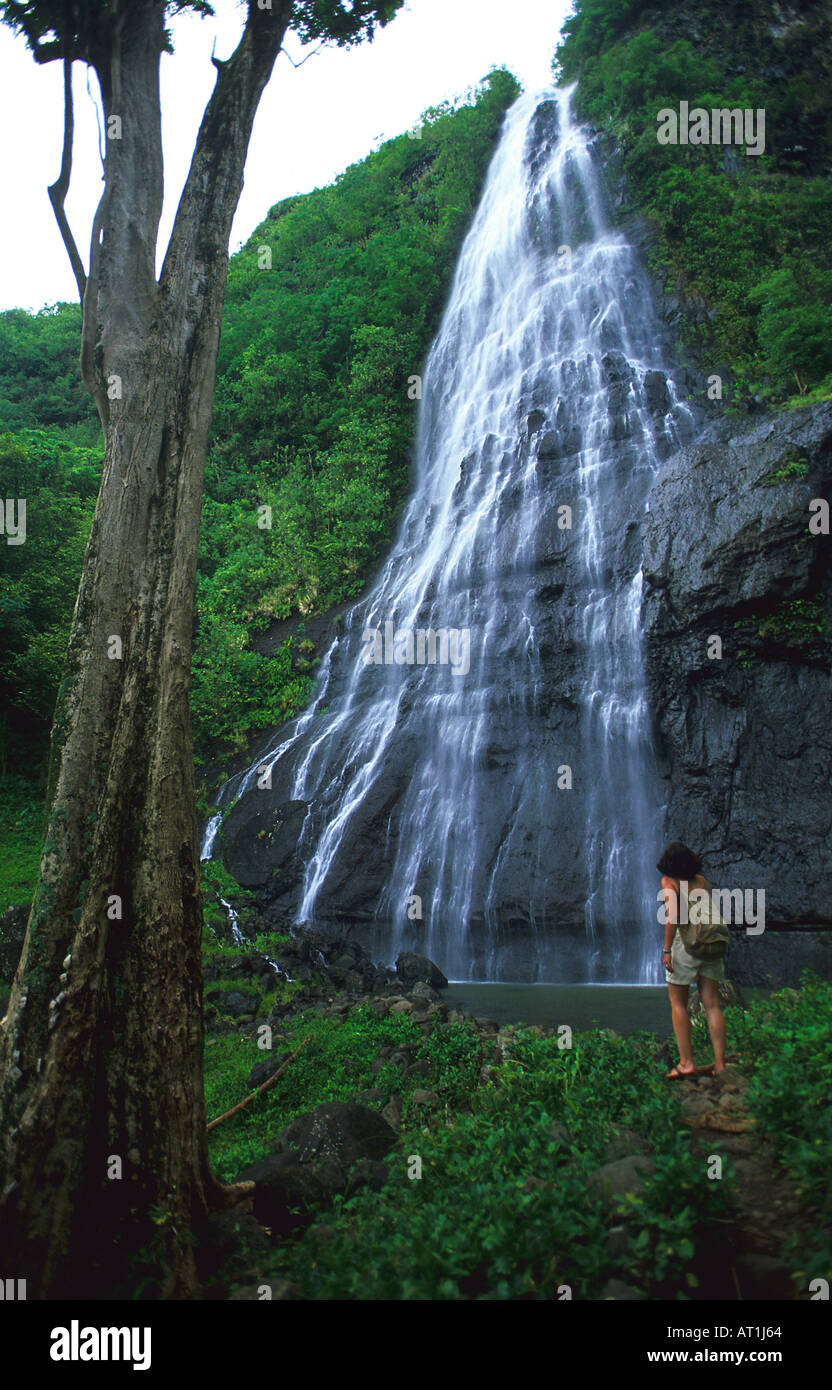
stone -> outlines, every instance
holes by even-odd
[[[634,1131],[624,1129],[615,1131],[611,1136],[607,1148],[607,1161],[611,1162],[630,1155],[643,1154],[649,1147],[647,1141]]]
[[[747,1078],[728,1063],[720,1073],[714,1075],[715,1090],[738,1090],[745,1089],[748,1084]]]
[[[253,1214],[238,1207],[213,1213],[195,1225],[193,1232],[196,1265],[201,1280],[206,1280],[233,1262],[239,1262],[244,1258],[248,1261],[270,1251],[271,1242],[268,1234],[259,1220]]]
[[[369,1107],[354,1103],[324,1103],[291,1122],[281,1133],[273,1145],[275,1153],[296,1152],[298,1163],[305,1164],[325,1158],[337,1158],[346,1168],[364,1158],[378,1159],[383,1157],[395,1143],[395,1134],[385,1119]]]
[[[220,1013],[237,1017],[245,1015],[253,1016],[257,1011],[258,1001],[255,996],[232,990],[230,991],[222,991],[212,997],[211,1001]]]
[[[789,1266],[779,1258],[761,1253],[748,1253],[739,1256],[734,1263],[744,1299],[771,1300],[782,1300],[794,1298],[794,1287],[791,1280]]]
[[[430,1073],[430,1068],[427,1062],[423,1059],[419,1059],[406,1067],[405,1076],[413,1078],[421,1077],[426,1079]]]
[[[390,1174],[386,1164],[378,1160],[365,1159],[359,1162],[350,1172],[347,1187],[348,1196],[361,1187],[368,1187],[373,1191],[380,1191],[390,1178]]]
[[[381,1116],[390,1127],[396,1132],[400,1129],[401,1125],[402,1111],[402,1100],[400,1095],[394,1094],[381,1112]]]
[[[412,1000],[423,999],[431,1003],[436,1003],[441,999],[437,989],[425,981],[419,980],[412,987],[410,991],[410,996]]]
[[[654,1171],[655,1165],[651,1159],[639,1154],[631,1154],[607,1163],[598,1169],[590,1176],[589,1185],[592,1195],[605,1202],[631,1193],[638,1194],[642,1187],[644,1178]]]
[[[278,1154],[250,1166],[237,1176],[236,1182],[253,1181],[255,1185],[252,1201],[254,1216],[271,1231],[272,1239],[281,1239],[308,1226],[314,1217],[315,1208],[327,1199],[329,1194],[326,1185],[310,1166],[299,1163],[295,1154]]]
[[[306,802],[296,800],[288,800],[276,805],[269,801],[261,790],[251,797],[241,797],[228,813],[222,826],[223,862],[225,867],[241,886],[248,888],[262,888],[268,883],[272,893],[278,885],[289,887],[301,876],[304,867],[299,854],[299,840],[307,810]]]
[[[267,1057],[253,1066],[249,1074],[247,1084],[249,1090],[255,1090],[271,1077],[281,1067],[291,1054],[285,1052]]]
[[[439,1102],[439,1097],[435,1091],[421,1088],[415,1088],[411,1095],[411,1100],[414,1105],[423,1106],[436,1106]]]
[[[448,980],[439,968],[426,957],[410,952],[402,952],[396,960],[396,970],[398,978],[405,984],[414,985],[420,982],[427,983],[435,989],[443,989],[448,987]]]
[[[357,1093],[355,1098],[357,1103],[369,1106],[382,1103],[386,1100],[387,1096],[385,1092],[378,1088],[370,1088]]]
[[[397,1014],[409,1014],[413,1012],[413,1005],[410,1000],[405,999],[401,999],[391,1006],[390,1012]]]

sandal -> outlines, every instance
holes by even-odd
[[[666,1075],[666,1079],[679,1079],[695,1077],[696,1075],[696,1068],[689,1071],[681,1071],[678,1064]]]

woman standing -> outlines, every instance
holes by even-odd
[[[701,873],[701,859],[681,841],[674,841],[667,846],[657,863],[666,909],[663,960],[670,998],[673,1026],[678,1047],[680,1060],[667,1076],[673,1079],[695,1073],[691,1044],[691,1023],[687,1005],[690,985],[696,982],[706,1014],[714,1052],[714,1072],[718,1073],[725,1069],[725,1018],[719,1001],[718,984],[725,979],[723,958],[712,960],[698,959],[687,951],[678,930],[680,898],[680,881],[685,882],[688,896],[697,889],[710,894],[710,886]]]

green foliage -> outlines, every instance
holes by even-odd
[[[336,1204],[283,1259],[280,1271],[299,1282],[306,1299],[557,1299],[560,1284],[569,1284],[574,1297],[596,1297],[609,1277],[626,1278],[656,1295],[696,1286],[691,1271],[699,1222],[721,1214],[727,1203],[728,1181],[711,1185],[695,1179],[689,1152],[690,1136],[678,1128],[678,1099],[665,1084],[647,1037],[614,1040],[595,1032],[580,1035],[571,1051],[559,1051],[556,1041],[519,1034],[501,1086],[483,1086],[474,1099],[473,1112],[432,1130],[412,1128],[404,1134],[400,1152],[389,1160],[390,1182],[379,1194],[364,1191]],[[587,1199],[588,1179],[605,1158],[611,1123],[635,1129],[647,1138],[655,1168],[638,1195],[620,1205],[630,1219],[631,1249],[611,1260],[605,1242],[610,1219],[600,1202]],[[422,1157],[422,1179],[408,1178],[406,1154]],[[552,1129],[553,1124],[566,1125],[568,1139]]]
[[[784,989],[750,1005],[746,1011],[731,1010],[730,1023],[732,1038],[752,1079],[746,1095],[758,1129],[772,1141],[778,1156],[794,1181],[795,1189],[807,1214],[814,1218],[809,1228],[788,1242],[783,1254],[793,1266],[793,1278],[803,1290],[812,1276],[828,1277],[832,1250],[832,1195],[828,1179],[832,1140],[832,1114],[828,1100],[832,1086],[832,982],[821,980],[804,970],[800,990]],[[697,1024],[698,1031],[704,1032],[704,1024]]]
[[[268,657],[253,640],[277,618],[296,621],[358,595],[390,536],[408,480],[416,403],[408,398],[408,379],[418,372],[444,304],[462,236],[472,214],[504,111],[518,90],[510,73],[497,71],[457,109],[448,102],[425,113],[421,140],[397,137],[345,172],[332,186],[279,204],[231,263],[218,368],[214,435],[208,457],[199,562],[191,705],[198,756],[218,737],[240,747],[254,731],[293,717],[310,700],[315,671],[299,630]],[[100,474],[100,433],[94,407],[82,388],[78,366],[80,311],[77,305],[56,305],[33,316],[16,309],[0,315],[0,462],[7,496],[26,497],[28,537],[24,547],[0,546],[0,694],[9,719],[0,728],[0,769],[43,760]],[[345,5],[338,0],[313,0],[295,7],[294,21],[307,34],[351,42],[391,17],[399,3]],[[31,11],[40,38],[60,10],[44,5]],[[259,247],[272,250],[272,269],[259,269]],[[272,509],[270,530],[258,525],[263,505]]]
[[[803,479],[808,476],[809,468],[808,459],[794,449],[786,452],[779,462],[777,467],[761,477],[758,482],[757,486],[773,486],[780,482]]]
[[[580,79],[576,100],[582,115],[605,129],[620,149],[629,207],[646,215],[654,227],[653,267],[708,307],[707,322],[687,315],[682,329],[693,355],[729,363],[740,395],[752,392],[775,404],[795,395],[828,396],[832,349],[832,192],[827,173],[832,153],[832,125],[817,66],[832,50],[832,25],[825,7],[809,4],[801,24],[780,28],[770,0],[750,0],[740,10],[709,0],[684,13],[666,0],[654,4],[578,0],[557,55],[564,80]],[[720,146],[658,145],[657,111],[667,107],[677,110],[681,99],[693,107],[765,109],[766,153],[753,157]]]
[[[223,1180],[231,1180],[242,1168],[264,1156],[273,1137],[294,1118],[321,1103],[353,1101],[357,1091],[375,1084],[370,1067],[381,1045],[416,1041],[420,1035],[414,1025],[404,1017],[393,1015],[379,1021],[367,1007],[354,1009],[345,1022],[307,1014],[294,1024],[290,1035],[273,1034],[273,1052],[292,1052],[307,1036],[312,1040],[271,1088],[238,1115],[230,1118],[209,1135],[209,1150],[213,1168]],[[251,1092],[246,1080],[252,1067],[267,1055],[257,1047],[256,1036],[224,1035],[206,1038],[205,1068],[206,1106],[209,1118],[226,1112]]]
[[[95,407],[81,380],[79,361],[81,312],[79,304],[58,304],[44,308],[33,316],[18,308],[0,313],[0,431],[36,430],[60,425],[66,438],[93,449],[99,443],[100,429]]]
[[[62,670],[77,587],[100,480],[99,451],[71,443],[57,429],[25,429],[0,435],[0,469],[6,496],[26,500],[26,537],[24,545],[0,545],[0,703],[6,713],[0,729],[0,774],[9,766],[20,773],[44,760],[44,731],[51,717]]]
[[[430,1086],[435,1089],[441,1100],[455,1109],[469,1102],[477,1087],[481,1057],[477,1029],[471,1025],[449,1025],[441,1026],[437,1024],[425,1040],[420,1050],[420,1057],[429,1063]]]
[[[43,828],[44,808],[44,789],[24,776],[8,773],[0,781],[0,839],[4,848],[0,860],[0,914],[10,905],[27,905],[31,901],[38,875]]]
[[[377,27],[383,27],[394,17],[404,0],[295,0],[291,23],[291,27],[298,32],[303,42],[308,42],[317,38],[331,38],[340,46],[349,46],[366,38],[371,40]]]
[[[798,653],[803,661],[828,661],[832,636],[832,625],[821,598],[799,598],[785,601],[768,614],[750,614],[732,624],[744,638],[755,637],[761,654],[780,657],[784,650]],[[754,649],[744,649],[742,656],[746,665]]]

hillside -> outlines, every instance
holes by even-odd
[[[832,118],[828,96],[832,75],[832,13],[820,0],[781,4],[768,0],[709,0],[681,5],[652,0],[577,0],[575,15],[567,21],[557,56],[561,81],[578,81],[577,109],[602,132],[620,217],[637,212],[650,223],[652,269],[681,307],[679,329],[691,360],[712,371],[727,368],[734,403],[780,404],[828,396],[832,390]],[[749,156],[739,146],[658,143],[656,113],[665,108],[676,110],[684,100],[693,108],[744,108],[764,112],[765,151]]]
[[[475,206],[504,111],[518,91],[515,80],[505,71],[492,73],[468,100],[426,110],[418,139],[406,134],[387,142],[327,187],[277,204],[230,264],[203,513],[192,702],[197,750],[218,738],[234,740],[287,716],[301,705],[309,685],[307,661],[287,643],[270,659],[252,649],[251,638],[276,618],[309,614],[354,595],[389,538],[407,478],[416,399],[408,381],[419,371],[443,307],[460,243]],[[28,498],[29,536],[25,548],[0,549],[0,696],[6,714],[0,729],[0,767],[9,772],[43,769],[48,732],[100,472],[100,435],[95,411],[81,384],[77,364],[81,309],[61,303],[32,316],[18,309],[0,314],[0,468],[8,493]],[[258,527],[261,506],[272,507],[272,529]]]

